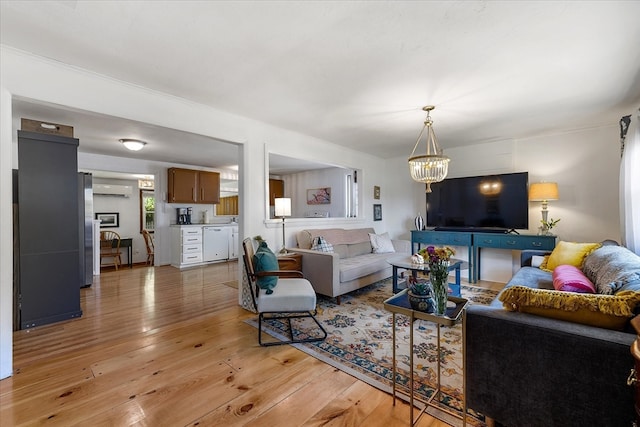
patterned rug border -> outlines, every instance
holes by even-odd
[[[355,359],[348,362],[342,358],[330,357],[341,349],[325,341],[318,343],[296,344],[292,345],[303,352],[372,386],[391,395],[392,391],[392,386],[373,377],[370,371],[363,368],[361,370],[355,369],[347,364],[348,363],[359,366]],[[388,287],[388,296],[390,296],[391,280],[390,278],[375,283],[367,287],[343,296],[342,306],[346,310],[351,301],[356,301],[367,296],[381,288]],[[461,420],[433,406],[429,406],[425,412],[453,426],[462,425]],[[462,284],[462,290],[466,288],[468,292],[485,294],[493,298],[499,292],[472,285]],[[399,379],[396,384],[397,389],[404,392],[408,392],[408,387],[402,383],[408,384],[408,375],[404,375],[400,366],[395,373]],[[329,308],[342,307],[336,305],[330,297],[318,296],[318,303],[319,311]],[[480,415],[471,412],[467,420],[468,425],[481,427],[485,425]],[[263,331],[280,341],[288,338],[279,332],[276,326],[271,325]],[[427,397],[433,393],[433,387],[424,382],[419,382],[416,391]],[[452,401],[456,399],[454,389],[451,395],[446,388],[441,392],[445,395],[443,402],[448,400]],[[258,323],[256,318],[255,317],[244,321],[257,329]],[[384,364],[378,359],[374,359],[379,370],[385,371]],[[399,392],[396,397],[407,402],[410,398]],[[417,407],[424,407],[423,403],[419,399],[415,402]],[[407,316],[397,315],[396,322],[401,323],[397,320]],[[366,364],[370,365],[369,360],[361,359]],[[454,407],[448,406],[449,410],[457,411]],[[385,377],[382,373],[378,372],[379,377]],[[452,328],[461,327],[459,323]],[[447,407],[446,403],[441,403],[443,407]],[[390,316],[391,312],[383,311]],[[374,308],[375,305],[366,304]],[[327,347],[334,347],[334,351]]]

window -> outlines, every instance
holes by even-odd
[[[146,230],[153,233],[154,229],[155,221],[155,194],[153,190],[140,190],[140,230]]]

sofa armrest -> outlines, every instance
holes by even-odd
[[[522,250],[520,257],[520,267],[528,266],[532,266],[532,260],[533,256],[545,256],[551,254],[551,251],[539,250]]]
[[[411,242],[407,240],[392,240],[393,245],[396,252],[410,254],[411,252]]]
[[[634,406],[633,389],[626,385],[626,379],[635,363],[629,349],[636,335],[494,308],[487,306],[471,305],[466,312],[466,373],[468,406],[505,425],[583,426],[588,425],[631,425],[634,418]]]
[[[339,295],[338,290],[333,288],[340,284],[339,275],[339,264],[340,256],[335,253],[322,252],[308,249],[293,248],[288,250],[295,253],[300,253],[302,256],[302,271],[305,278],[310,281],[316,293],[332,297]]]

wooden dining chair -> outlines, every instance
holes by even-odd
[[[108,265],[113,265],[117,271],[121,263],[120,242],[120,238],[119,234],[113,231],[100,231],[100,266],[104,265],[103,264],[103,259],[112,259],[112,264],[105,264]]]
[[[284,344],[323,341],[327,336],[327,332],[313,314],[316,312],[316,294],[310,282],[304,278],[301,272],[290,270],[256,271],[254,267],[254,249],[252,239],[247,237],[243,242],[243,259],[254,306],[259,315],[258,330],[258,341],[261,346],[268,346]],[[273,320],[287,323],[289,335],[289,340],[283,341],[262,342],[262,321],[268,322]],[[291,319],[309,318],[313,320],[319,329],[318,334],[308,335],[303,332],[296,331],[292,325]],[[274,277],[278,278],[274,288],[268,290],[261,288],[258,283],[258,278]]]
[[[142,230],[142,232],[145,242],[147,253],[147,265],[154,265],[154,244],[152,235],[146,230]]]

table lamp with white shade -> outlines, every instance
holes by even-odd
[[[282,218],[282,247],[279,253],[284,254],[288,253],[285,247],[286,243],[285,236],[285,217],[291,216],[291,198],[275,198],[275,205],[274,216]]]

